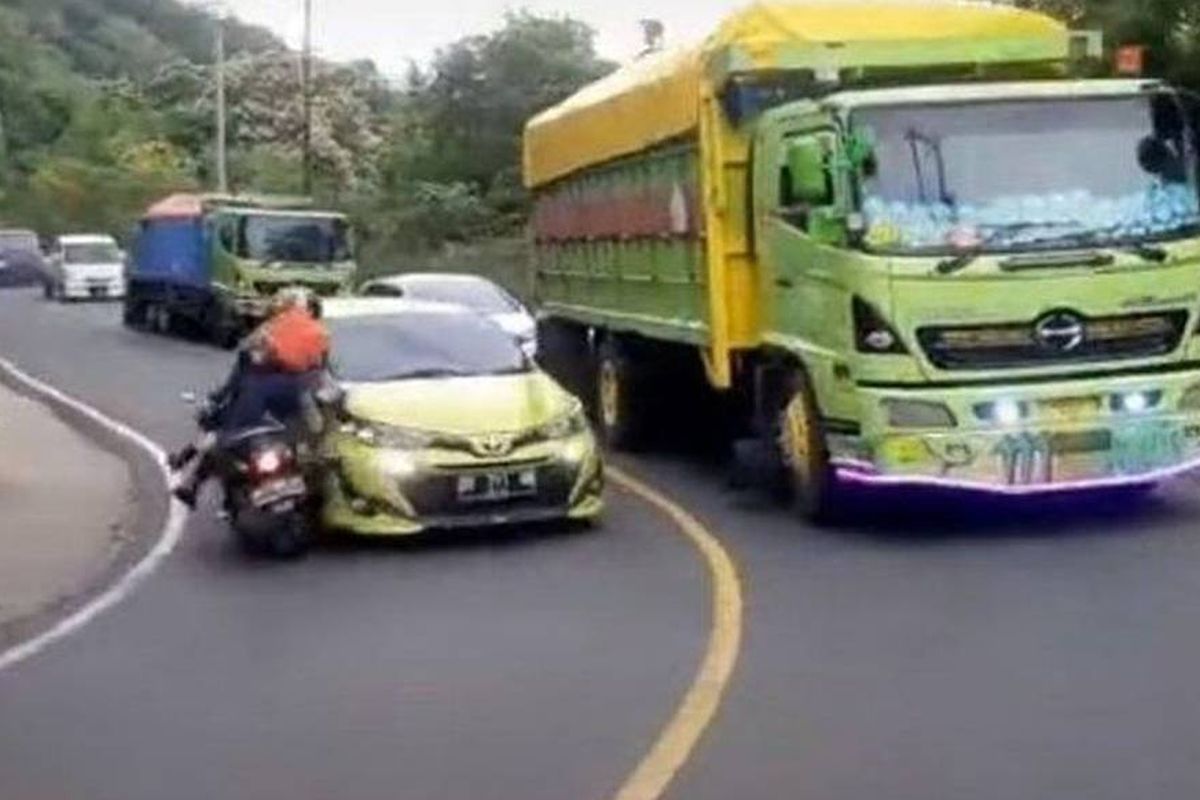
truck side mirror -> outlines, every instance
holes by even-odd
[[[788,147],[786,156],[788,180],[783,200],[786,206],[804,205],[818,207],[833,205],[834,200],[834,185],[830,162],[830,155],[825,142],[817,137],[794,140]]]

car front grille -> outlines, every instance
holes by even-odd
[[[917,330],[918,341],[932,364],[943,370],[975,370],[1014,368],[1156,357],[1171,353],[1179,347],[1188,324],[1189,312],[1180,310],[1163,313],[1086,318],[1080,317],[1081,337],[1069,347],[1057,346],[1039,337],[1038,322],[956,327],[927,327]]]

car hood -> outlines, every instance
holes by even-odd
[[[515,432],[547,423],[570,411],[574,400],[546,374],[537,371],[522,375],[492,376],[411,380],[374,384],[346,384],[346,409],[354,417],[374,422],[429,431],[468,435],[497,432]]]

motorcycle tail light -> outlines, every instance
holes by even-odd
[[[274,448],[257,452],[253,457],[251,464],[253,472],[260,476],[267,476],[279,473],[289,462],[289,455],[285,450]]]

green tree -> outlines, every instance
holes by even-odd
[[[1044,11],[1077,27],[1103,30],[1110,49],[1124,45],[1141,45],[1147,47],[1147,69],[1150,74],[1200,89],[1200,4],[1193,0],[1058,0],[1021,0],[1018,5]]]
[[[507,14],[503,28],[491,34],[464,38],[439,51],[428,73],[410,76],[412,118],[423,130],[425,147],[418,151],[399,142],[405,153],[398,165],[407,175],[426,180],[467,182],[487,188],[496,176],[520,164],[520,141],[525,121],[539,110],[559,102],[585,84],[607,73],[613,66],[596,56],[594,31],[583,23],[568,17],[540,17],[525,11]]]

